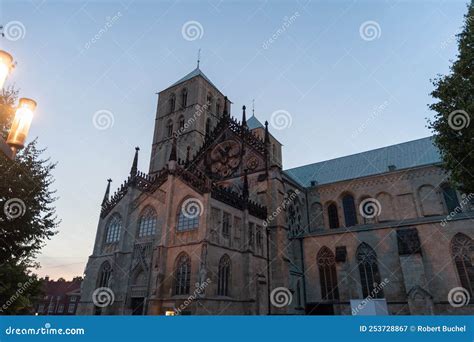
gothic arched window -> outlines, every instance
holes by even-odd
[[[113,215],[107,224],[106,233],[106,238],[105,242],[108,243],[113,243],[118,241],[120,237],[120,234],[122,223],[121,217],[117,214]]]
[[[108,287],[111,274],[112,270],[110,263],[106,260],[101,266],[97,280],[97,287]]]
[[[183,253],[178,256],[176,264],[175,275],[175,295],[182,295],[189,294],[190,288],[191,266],[191,262],[189,256],[185,253]]]
[[[216,115],[219,115],[220,114],[221,106],[220,100],[218,99],[216,103]]]
[[[336,268],[335,257],[331,250],[327,247],[323,246],[318,253],[317,258],[317,262],[319,270],[321,290],[322,300],[334,300],[339,299],[338,286]]]
[[[170,95],[169,102],[169,111],[170,113],[175,111],[176,97],[174,93]]]
[[[349,227],[353,226],[357,224],[357,218],[354,199],[352,195],[348,194],[346,194],[343,198],[342,200],[344,213],[345,223],[345,227]]]
[[[228,255],[224,255],[220,260],[219,264],[218,277],[218,295],[223,296],[229,296],[229,287],[230,279],[231,265],[231,261]]]
[[[157,218],[156,211],[151,207],[147,207],[143,212],[139,220],[139,232],[138,237],[150,236],[154,235],[156,232],[156,224]]]
[[[447,209],[449,213],[454,212],[459,209],[459,201],[457,195],[456,190],[453,188],[448,184],[443,184],[441,187],[446,205]]]
[[[206,123],[205,132],[206,136],[210,134],[211,124],[211,118],[207,118]]]
[[[472,297],[474,287],[474,267],[471,260],[474,252],[474,244],[471,238],[463,234],[459,233],[452,238],[451,244],[451,252],[457,271],[460,281],[462,287],[469,291]]]
[[[173,134],[173,124],[172,120],[168,120],[166,127],[166,131],[167,137],[171,137]]]
[[[180,130],[184,130],[185,122],[184,116],[180,116],[179,121],[179,128]]]
[[[378,267],[377,261],[377,257],[375,252],[367,243],[363,243],[358,246],[356,256],[357,260],[359,269],[363,296],[366,297],[370,296],[376,298],[383,298],[383,290],[379,286],[381,282]],[[376,292],[374,290],[377,288]]]
[[[197,203],[191,202],[187,203],[185,200],[179,207],[179,210],[177,216],[177,231],[186,231],[196,229],[199,227],[199,222],[200,216],[202,213],[201,211],[200,213],[201,207],[198,208],[193,206],[193,203],[197,205]],[[190,209],[191,211],[187,210]]]
[[[332,228],[339,228],[340,224],[339,226],[338,210],[337,207],[335,203],[333,203],[328,206],[328,213],[329,227]]]
[[[208,106],[208,110],[212,109],[211,108],[212,103],[213,99],[211,94],[209,93],[208,92],[206,105]]]
[[[185,108],[187,105],[187,94],[188,96],[187,90],[185,87],[182,91],[181,95],[182,97],[182,102],[181,100],[182,104],[181,102],[183,108]]]

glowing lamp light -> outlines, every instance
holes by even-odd
[[[165,316],[174,316],[176,315],[175,311],[171,311],[167,310],[166,312],[165,310]]]
[[[19,103],[11,129],[7,139],[7,144],[16,149],[20,149],[24,147],[25,143],[30,127],[33,118],[33,114],[35,110],[37,105],[35,101],[31,99],[25,98],[20,98]]]
[[[13,64],[13,57],[8,53],[2,50],[0,50],[0,88],[2,88],[11,69]]]

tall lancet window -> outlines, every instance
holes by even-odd
[[[474,285],[474,268],[472,263],[472,259],[474,252],[474,245],[472,239],[466,235],[459,233],[453,237],[451,244],[451,252],[460,281],[462,287],[469,291],[470,294],[473,295]]]
[[[139,222],[139,232],[138,236],[140,237],[151,236],[155,234],[156,232],[156,224],[157,218],[156,211],[151,207],[146,207],[141,216]]]
[[[108,287],[109,285],[109,280],[111,275],[112,269],[110,263],[107,261],[102,264],[102,265],[100,269],[99,275],[97,279],[97,287]]]
[[[336,269],[335,257],[330,249],[324,246],[319,250],[317,257],[317,262],[319,270],[321,290],[321,295],[323,300],[334,300],[339,299],[337,276]]]
[[[184,116],[180,116],[179,121],[179,128],[181,132],[182,133],[183,133],[182,131],[184,130],[185,122]]]
[[[120,237],[120,235],[122,223],[121,217],[117,214],[116,214],[111,217],[107,224],[106,235],[105,243],[113,243],[118,241]]]
[[[207,118],[206,123],[205,132],[206,136],[210,134],[211,126],[211,118]]]
[[[175,111],[176,101],[176,97],[174,93],[170,95],[169,102],[169,111],[170,113]]]
[[[187,97],[188,93],[186,88],[185,87],[182,91],[181,95],[182,97],[182,102],[181,100],[182,108],[188,107],[187,106]]]
[[[357,222],[357,216],[356,212],[354,199],[352,195],[348,194],[344,196],[342,200],[344,213],[346,227],[356,226]]]
[[[223,296],[229,296],[229,285],[230,279],[231,265],[231,261],[228,255],[224,255],[220,260],[219,264],[218,277],[218,295]]]
[[[221,105],[220,100],[219,98],[216,102],[216,115],[220,115],[221,109]]]
[[[190,257],[185,253],[183,253],[178,256],[176,264],[175,277],[175,295],[182,295],[189,294],[190,290],[191,265]]]
[[[168,138],[172,136],[173,132],[173,124],[172,120],[168,120],[166,127],[166,135]]]
[[[377,256],[374,250],[366,243],[359,244],[356,254],[359,268],[363,296],[366,297],[370,296],[376,298],[383,298],[383,291],[380,287],[381,282],[377,262]]]

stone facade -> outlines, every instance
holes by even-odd
[[[112,197],[109,193],[110,181],[104,199],[93,252],[87,264],[78,314],[171,314],[352,314],[350,300],[375,297],[386,301],[389,314],[471,314],[474,307],[469,303],[456,308],[447,300],[450,289],[463,286],[471,295],[472,265],[472,204],[455,192],[460,209],[450,216],[453,202],[446,203],[446,175],[436,163],[401,169],[390,168],[376,174],[322,184],[313,182],[308,186],[282,169],[281,143],[270,134],[268,124],[251,128],[247,126],[245,108],[240,123],[230,116],[230,101],[197,69],[159,94],[149,174],[138,172],[138,148],[128,178]],[[452,255],[455,236],[468,247],[469,261],[464,252],[458,260]],[[362,204],[376,204],[374,216],[365,212]]]

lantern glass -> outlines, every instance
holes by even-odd
[[[13,64],[13,57],[8,53],[4,51],[0,50],[0,88],[2,88],[10,71]]]
[[[21,98],[19,101],[19,105],[16,111],[15,117],[7,140],[7,144],[11,146],[19,149],[23,148],[29,131],[33,116],[33,114],[36,108],[36,102],[33,100],[25,98]]]

